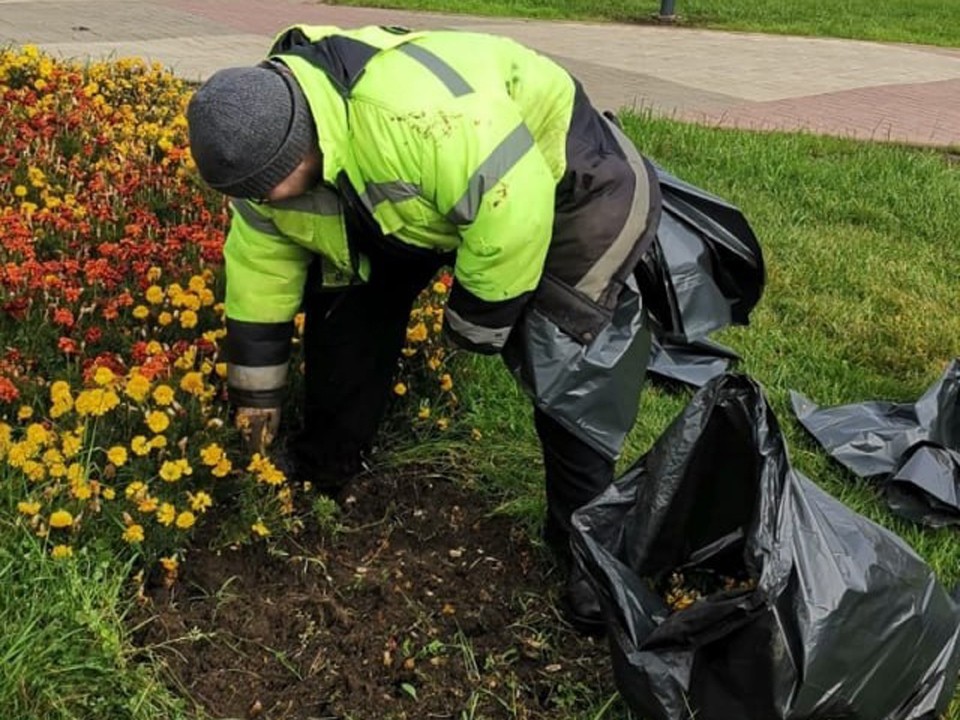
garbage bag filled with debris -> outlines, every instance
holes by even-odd
[[[601,600],[609,634],[615,680],[627,704],[647,720],[837,720],[933,720],[946,708],[956,685],[960,663],[960,611],[927,564],[897,536],[850,510],[791,467],[779,425],[757,384],[745,376],[725,374],[705,386],[644,457],[603,494],[574,514],[574,551]]]

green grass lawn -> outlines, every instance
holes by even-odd
[[[695,27],[928,44],[952,47],[960,46],[960,24],[957,20],[960,10],[954,0],[819,0],[676,0],[675,9],[682,25]],[[488,15],[638,22],[649,22],[660,10],[660,0],[510,0],[349,0],[343,4]]]

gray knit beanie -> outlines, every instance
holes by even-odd
[[[201,176],[213,188],[233,197],[251,198],[263,196],[288,176],[308,154],[316,136],[307,102],[294,78],[285,70],[260,67],[226,68],[216,72],[193,95],[187,110],[191,151]]]

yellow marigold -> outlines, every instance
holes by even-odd
[[[151,439],[150,444],[151,448],[158,449],[165,448],[168,444],[166,436],[162,435],[156,435]]]
[[[82,448],[82,439],[79,434],[68,432],[66,432],[61,434],[61,449],[65,458],[70,458],[76,455]]]
[[[422,420],[430,418],[431,410],[428,406],[422,406],[418,412],[418,418]]]
[[[152,340],[147,343],[146,350],[147,354],[154,356],[162,354],[165,350],[164,345],[159,342],[160,341]]]
[[[41,506],[40,502],[32,501],[20,501],[17,505],[18,512],[26,516],[31,517],[39,513]]]
[[[86,500],[91,498],[93,494],[93,489],[92,485],[84,480],[71,484],[70,495],[79,500]]]
[[[394,385],[393,392],[399,396],[403,396],[407,393],[408,389],[406,385],[401,382],[399,382]]]
[[[34,412],[33,407],[25,405],[19,408],[17,415],[18,420],[22,421],[29,419],[33,416]]]
[[[207,493],[203,491],[198,491],[196,494],[187,492],[188,499],[192,510],[199,512],[205,512],[213,503],[212,497]]]
[[[2,457],[10,447],[12,440],[12,427],[7,423],[0,421],[0,457]]]
[[[182,511],[176,518],[175,525],[181,529],[189,529],[196,523],[196,517],[192,511]]]
[[[152,394],[153,399],[158,405],[167,406],[173,402],[174,398],[174,391],[169,385],[158,385],[154,390]]]
[[[230,473],[232,469],[232,463],[228,458],[224,457],[212,468],[211,473],[213,476],[220,478],[224,477]]]
[[[165,482],[177,482],[182,476],[182,470],[178,461],[164,461],[159,471],[159,475]]]
[[[164,290],[160,287],[156,285],[150,285],[145,292],[144,297],[147,302],[153,305],[159,304],[163,302],[165,295]]]
[[[221,378],[226,378],[228,372],[227,363],[223,362],[215,363],[215,371],[217,375]]]
[[[450,420],[446,418],[439,418],[436,423],[439,430],[444,431],[448,429]]]
[[[182,312],[180,316],[180,324],[183,329],[190,329],[196,327],[198,320],[196,312],[192,310],[188,309]]]
[[[107,452],[107,458],[112,464],[118,467],[122,466],[127,462],[128,456],[126,448],[122,446],[113,446]]]
[[[140,373],[136,373],[131,376],[126,384],[124,391],[126,395],[135,401],[140,402],[144,401],[148,394],[150,389],[150,380]]]
[[[144,514],[149,514],[155,512],[159,505],[159,500],[155,497],[151,496],[147,496],[139,500],[137,507],[138,511]]]
[[[176,572],[179,566],[179,561],[174,557],[162,557],[159,561],[164,570],[169,573],[173,573]]]
[[[201,292],[206,286],[206,281],[202,276],[198,275],[192,275],[188,282],[188,289],[196,293]]]
[[[23,463],[22,470],[25,476],[32,482],[39,482],[45,479],[47,473],[47,469],[45,465],[34,460],[29,460]]]
[[[162,274],[162,269],[156,266],[152,266],[147,272],[146,277],[149,282],[155,282],[161,278]]]
[[[82,416],[91,415],[98,416],[102,416],[114,408],[119,404],[119,397],[111,390],[105,390],[101,387],[96,389],[86,390],[80,393],[77,398],[75,405],[76,411]]]
[[[261,537],[265,537],[270,535],[270,529],[261,521],[259,520],[251,526],[251,530],[256,534]]]
[[[207,307],[214,305],[215,301],[215,296],[212,290],[205,288],[199,292],[199,296],[202,306]]]
[[[42,458],[47,465],[50,465],[63,462],[64,458],[62,453],[54,447],[51,447],[44,452]]]
[[[44,446],[51,442],[55,439],[55,435],[47,430],[44,426],[38,423],[32,423],[27,427],[26,434],[26,439],[28,443],[37,448]]]
[[[453,381],[451,375],[448,373],[444,373],[440,379],[440,389],[445,392],[451,390],[453,386]]]
[[[157,316],[157,321],[160,326],[167,326],[171,324],[173,320],[173,316],[170,312],[164,311]]]
[[[64,477],[67,473],[67,467],[62,463],[53,463],[48,465],[48,472],[50,477],[57,478]]]
[[[145,436],[141,435],[137,435],[130,441],[131,449],[136,455],[141,456],[147,455],[150,451],[151,447]]]
[[[424,322],[418,322],[413,328],[409,328],[406,333],[406,338],[408,342],[416,343],[425,341],[428,336],[428,330]]]
[[[73,409],[73,402],[72,398],[67,398],[67,399],[54,402],[51,406],[50,411],[50,416],[52,419],[56,419],[64,415]]]
[[[196,358],[196,354],[197,350],[195,346],[190,346],[174,363],[176,368],[184,370],[189,370],[193,368]]]
[[[132,310],[132,314],[135,319],[140,320],[146,319],[149,316],[150,312],[149,308],[143,305],[138,305]]]
[[[431,371],[436,371],[440,367],[441,363],[441,359],[435,356],[433,356],[428,359],[427,363],[428,367]]]
[[[125,529],[121,538],[126,542],[132,544],[137,544],[143,542],[145,535],[143,526],[136,524],[132,524]]]
[[[125,490],[125,495],[128,499],[142,497],[146,491],[146,486],[144,482],[138,480],[129,483]]]
[[[166,413],[161,411],[152,411],[147,414],[145,421],[151,431],[157,434],[161,433],[169,427],[170,421]]]
[[[200,453],[201,461],[204,465],[211,466],[215,466],[224,456],[224,450],[216,443],[211,443],[211,444],[201,449]]]
[[[115,499],[116,493],[114,489],[110,487],[104,487],[101,491],[101,495],[104,500],[110,501]]]
[[[110,368],[103,366],[99,366],[95,372],[93,378],[95,383],[99,386],[104,387],[112,384],[116,380],[116,376]]]
[[[180,382],[180,388],[184,391],[195,396],[199,396],[203,394],[204,390],[204,384],[202,372],[193,371],[185,374]]]
[[[62,509],[54,511],[50,516],[49,521],[50,528],[61,529],[71,527],[73,523],[73,517],[70,512]]]
[[[73,550],[71,546],[62,544],[57,544],[51,550],[51,557],[55,559],[65,559],[73,556]]]
[[[156,518],[159,523],[165,526],[171,525],[175,520],[177,515],[175,507],[169,503],[162,503],[157,510],[156,514]]]
[[[443,282],[437,281],[433,284],[432,289],[435,294],[441,295],[445,295],[447,292],[447,286]]]

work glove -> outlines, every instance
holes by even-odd
[[[251,454],[256,453],[264,454],[278,432],[281,418],[281,411],[279,407],[268,408],[238,407],[235,413],[234,424],[240,432],[245,450]]]

